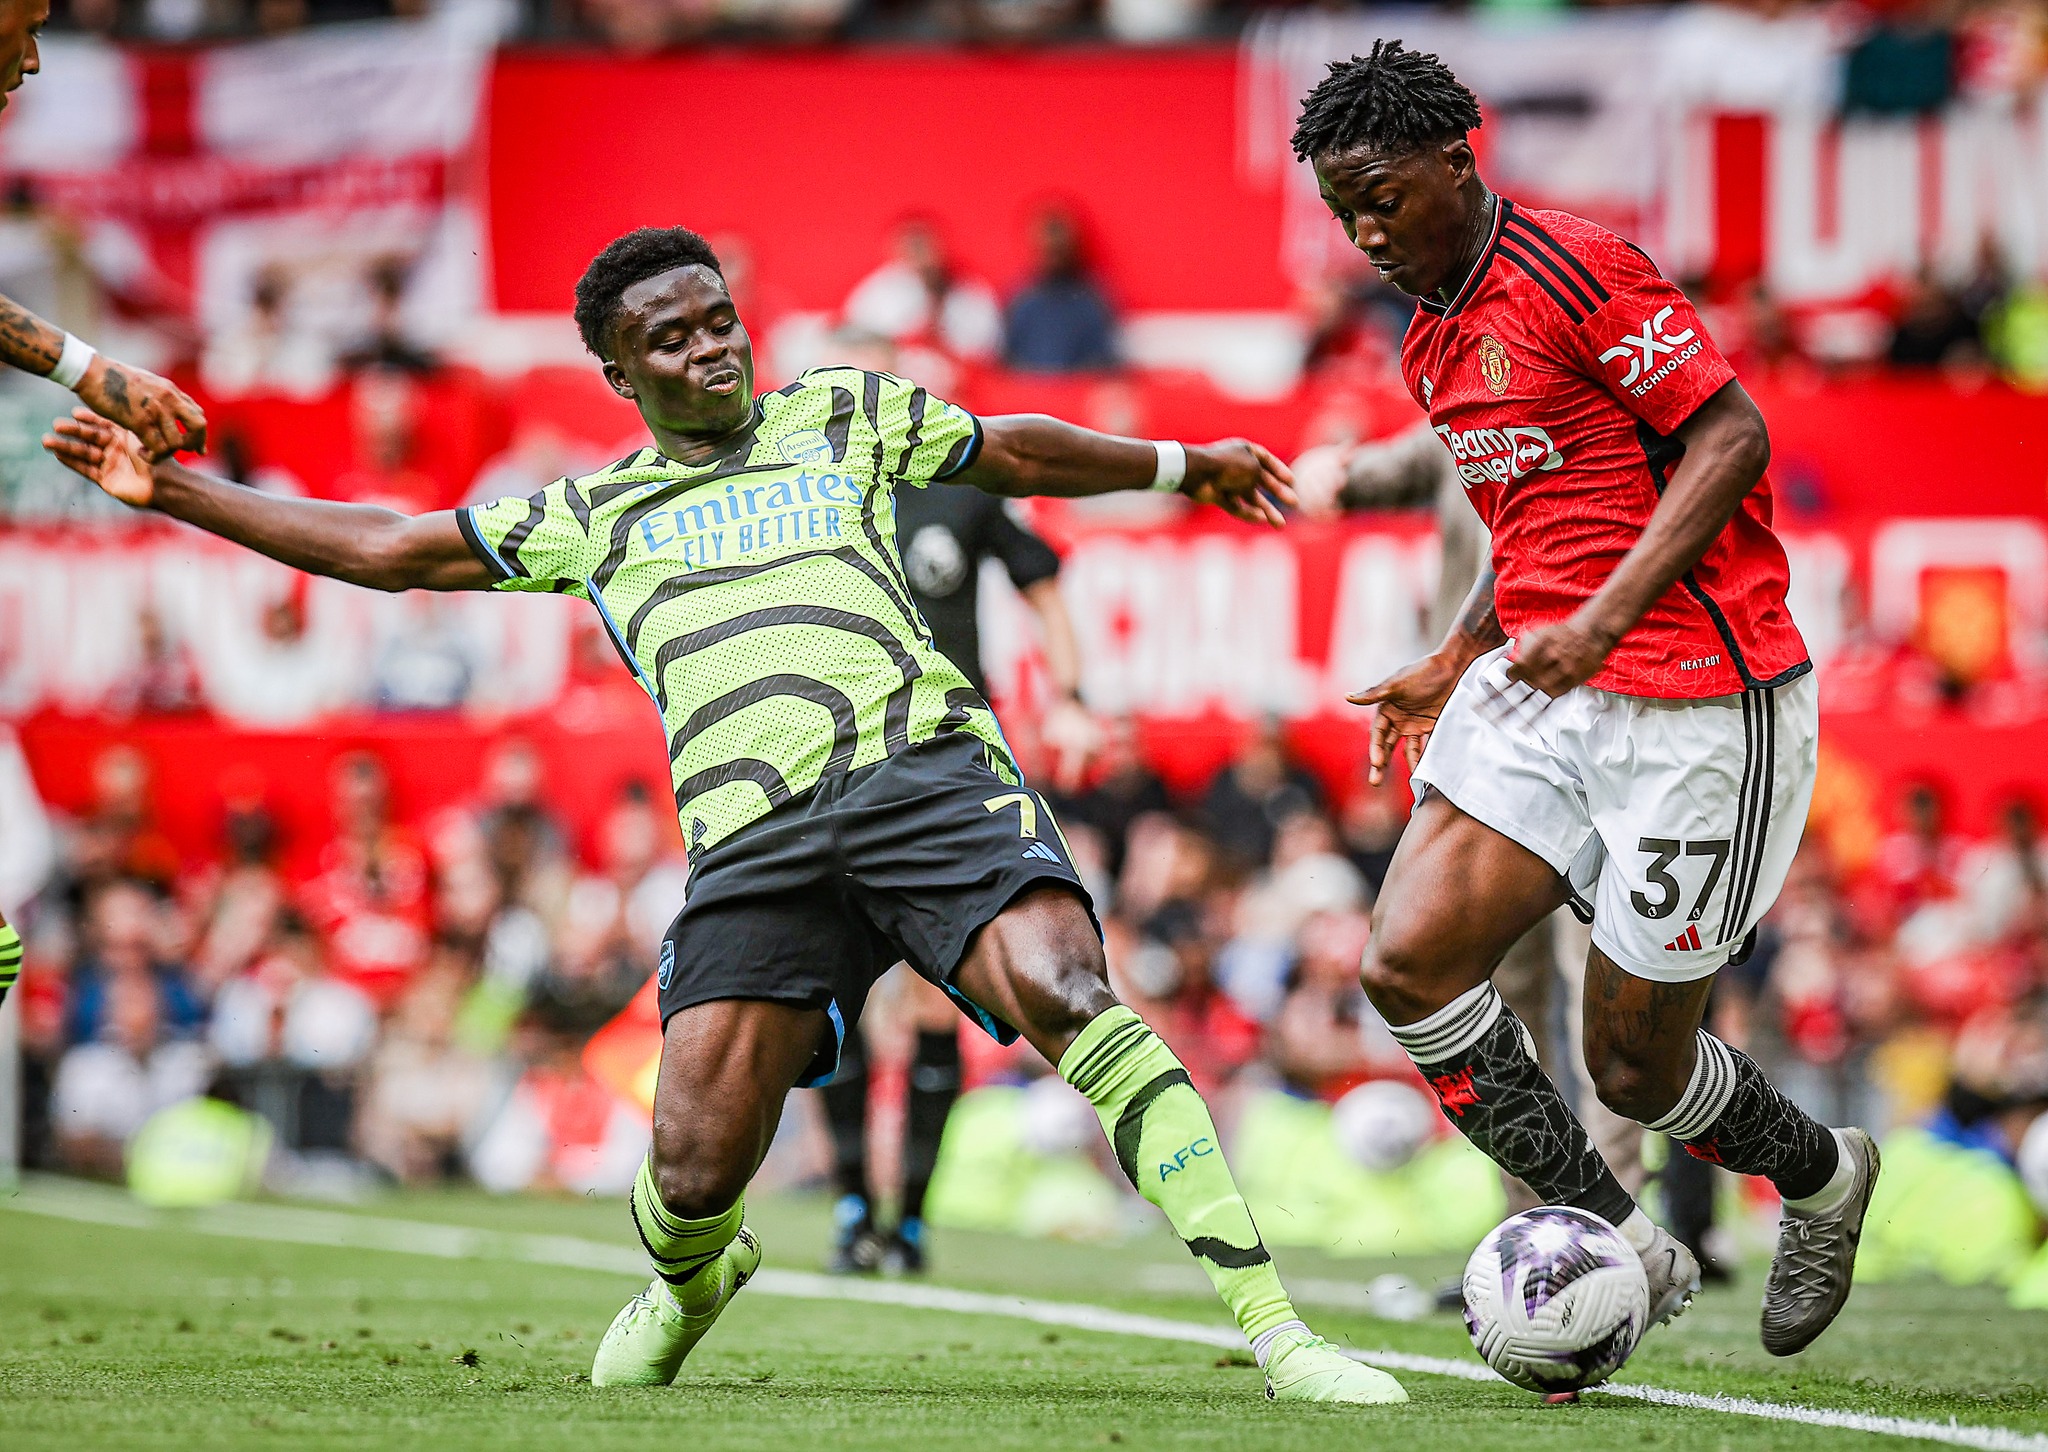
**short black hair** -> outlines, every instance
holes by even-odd
[[[636,283],[683,266],[700,265],[723,277],[721,265],[709,243],[700,234],[682,227],[661,228],[643,227],[623,235],[606,246],[589,264],[576,285],[574,317],[585,347],[598,358],[608,360],[608,340],[625,290]]]
[[[1329,74],[1305,97],[1291,146],[1301,160],[1362,145],[1397,155],[1457,140],[1483,124],[1477,99],[1435,55],[1408,51],[1399,40],[1376,41],[1370,56],[1329,63]]]

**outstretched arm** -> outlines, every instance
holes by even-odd
[[[983,445],[971,465],[947,482],[965,483],[1004,497],[1045,496],[1070,498],[1151,489],[1160,467],[1161,452],[1152,442],[1103,434],[1042,415],[1008,415],[983,418]],[[1291,471],[1263,447],[1238,438],[1210,444],[1185,446],[1186,468],[1177,491],[1199,502],[1217,505],[1242,520],[1279,526],[1285,522],[1279,504],[1294,505]]]
[[[205,451],[207,422],[197,404],[167,379],[93,352],[81,375],[55,378],[72,389],[89,408],[140,436],[151,458],[161,458],[177,450]],[[0,361],[37,376],[54,376],[69,347],[74,361],[87,351],[82,343],[5,297],[0,297]]]
[[[1568,618],[1526,633],[1518,640],[1508,675],[1556,697],[1592,678],[1628,631],[1705,553],[1762,478],[1770,457],[1769,433],[1760,412],[1739,383],[1730,381],[1707,398],[1675,431],[1686,448],[1642,534],[1598,591]]]
[[[1405,742],[1409,770],[1417,765],[1443,707],[1465,670],[1479,657],[1507,640],[1496,615],[1494,599],[1495,573],[1490,564],[1482,569],[1457,619],[1437,651],[1378,684],[1347,697],[1351,703],[1376,707],[1369,747],[1369,783],[1379,786],[1396,742]]]
[[[410,517],[381,507],[281,498],[208,477],[169,461],[150,466],[140,440],[84,409],[56,422],[42,443],[51,454],[115,498],[136,508],[152,508],[300,570],[384,591],[487,589],[494,578],[465,542],[451,510]]]

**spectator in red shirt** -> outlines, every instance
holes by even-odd
[[[1959,893],[1967,842],[1948,831],[1946,803],[1937,787],[1927,780],[1909,784],[1901,798],[1902,828],[1883,841],[1872,871],[1882,894],[1890,923],[1901,924],[1922,906],[1954,899]]]
[[[325,933],[333,975],[364,991],[381,1010],[391,1006],[424,960],[429,943],[429,876],[425,855],[410,835],[390,822],[387,778],[380,760],[367,753],[355,753],[336,762],[331,779],[336,836],[321,852],[319,873],[303,890],[306,915]]]

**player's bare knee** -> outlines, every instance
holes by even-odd
[[[653,1180],[664,1209],[672,1216],[692,1220],[708,1219],[725,1213],[741,1197],[752,1171],[739,1155],[721,1152],[717,1147],[704,1143],[662,1145],[662,1137],[657,1136],[652,1162]]]
[[[698,1086],[695,1091],[657,1100],[652,1128],[650,1163],[655,1190],[668,1213],[684,1219],[703,1219],[721,1214],[739,1199],[755,1165],[745,1149],[749,1136],[744,1126],[722,1117],[712,1107],[717,1101],[708,1086]]]
[[[1676,1105],[1685,1088],[1684,1074],[1675,1074],[1671,1066],[1636,1061],[1614,1052],[1597,1052],[1590,1042],[1587,1047],[1588,1071],[1599,1100],[1609,1111],[1642,1124],[1660,1119]]]
[[[1374,937],[1361,960],[1361,983],[1369,1000],[1389,1023],[1400,1025],[1415,1022],[1442,1007],[1436,987],[1442,975],[1441,966],[1426,950],[1397,933],[1382,933]]]

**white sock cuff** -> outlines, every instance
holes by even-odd
[[[1635,1206],[1627,1217],[1616,1224],[1617,1230],[1639,1255],[1646,1254],[1654,1243],[1657,1227],[1639,1206]]]
[[[1469,1051],[1490,1031],[1506,1007],[1490,980],[1465,993],[1435,1013],[1406,1026],[1391,1027],[1391,1033],[1418,1066],[1438,1064]]]
[[[1838,1165],[1829,1182],[1813,1195],[1798,1199],[1787,1197],[1781,1202],[1786,1213],[1809,1216],[1830,1213],[1845,1203],[1854,1184],[1857,1163],[1847,1138],[1840,1129],[1830,1129],[1839,1153]]]
[[[1664,1116],[1644,1126],[1681,1142],[1688,1142],[1703,1136],[1726,1110],[1738,1084],[1733,1051],[1702,1028],[1697,1034],[1696,1062],[1687,1086],[1676,1105]]]
[[[1272,1343],[1282,1332],[1295,1331],[1308,1332],[1309,1328],[1299,1318],[1285,1322],[1262,1333],[1251,1342],[1251,1349],[1258,1364],[1263,1370],[1269,1357]]]

